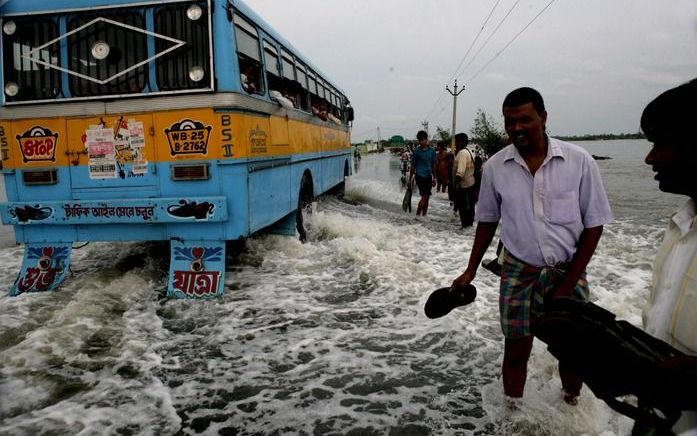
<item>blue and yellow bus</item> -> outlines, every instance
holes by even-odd
[[[301,210],[317,196],[339,186],[350,173],[350,127],[354,113],[343,91],[240,0],[7,0],[0,3],[2,71],[2,102],[0,118],[0,152],[8,201],[0,205],[2,223],[13,225],[17,242],[25,244],[23,264],[10,294],[56,289],[69,272],[72,244],[78,241],[168,241],[170,257],[168,296],[180,298],[207,298],[223,294],[226,243],[266,230],[304,235]]]

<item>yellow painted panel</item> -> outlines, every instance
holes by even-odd
[[[239,132],[238,136],[240,139],[240,148],[247,150],[247,156],[252,158],[273,156],[272,150],[270,146],[269,135],[269,118],[245,114],[238,114],[232,119],[237,120],[236,127]]]
[[[337,130],[325,127],[322,127],[321,130],[323,147],[323,151],[329,151],[338,149],[340,141],[339,136],[339,131]]]
[[[291,153],[302,153],[309,150],[311,139],[311,130],[313,126],[293,120],[289,120],[289,137],[291,144]]]
[[[289,129],[287,117],[282,117],[272,116],[270,119],[270,128],[271,144],[274,154],[290,154]]]
[[[142,123],[144,144],[140,151],[140,157],[148,162],[157,162],[157,153],[154,147],[153,128],[152,116],[148,114],[128,114],[121,116],[111,116],[67,119],[69,158],[69,164],[75,166],[88,164],[88,155],[85,145],[87,129],[99,127],[109,129],[113,132],[115,139],[126,139],[128,135],[128,125],[134,121]],[[117,158],[122,163],[132,163],[135,156],[130,146],[116,146]]]
[[[254,157],[264,157],[289,153],[289,146],[272,147],[270,118],[246,113],[228,112],[216,113],[210,109],[186,111],[175,111],[155,114],[155,123],[156,138],[161,161],[175,161],[191,159],[220,159]],[[198,147],[202,145],[200,135],[205,136],[205,132],[209,132],[204,148],[196,147],[192,150],[183,150],[187,145],[183,141],[192,142],[191,134],[195,134]],[[277,123],[278,133],[283,140],[283,131]]]
[[[220,159],[224,157],[221,124],[227,120],[215,115],[214,110],[206,109],[186,110],[154,113],[154,132],[159,161],[178,161],[185,160]]]
[[[143,122],[144,143],[143,156],[150,162],[173,162],[192,159],[197,160],[254,157],[267,157],[300,153],[314,153],[350,147],[348,133],[331,125],[321,126],[281,117],[269,117],[239,112],[216,112],[211,109],[192,109],[143,114],[112,115],[107,117],[62,118],[13,121],[0,121],[4,134],[0,130],[0,154],[5,168],[86,165],[88,160],[84,144],[85,130],[103,121],[107,127],[115,128],[120,121],[136,120]]]
[[[310,137],[310,141],[306,149],[302,152],[309,152],[314,153],[322,151],[322,146],[321,127],[314,125],[309,126]]]

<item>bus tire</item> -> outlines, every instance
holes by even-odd
[[[349,164],[347,159],[344,165],[343,177],[341,182],[328,191],[329,194],[334,195],[339,199],[343,199],[345,194],[346,178],[349,177]]]
[[[350,172],[348,160],[346,160],[344,166],[344,172],[342,181],[339,185],[337,192],[337,196],[340,198],[343,198],[345,194],[346,180],[346,178],[350,176],[349,172]]]
[[[296,213],[296,227],[299,234],[299,239],[303,244],[307,239],[307,233],[304,224],[303,214],[312,214],[312,203],[314,199],[313,189],[311,177],[308,173],[305,173],[301,180],[298,198],[298,205]]]

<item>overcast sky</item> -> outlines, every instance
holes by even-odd
[[[251,7],[345,91],[356,111],[352,141],[376,139],[378,126],[383,140],[397,133],[412,139],[426,118],[430,123],[429,133],[434,133],[437,125],[451,130],[452,98],[445,90],[446,83],[453,89],[453,76],[467,89],[458,97],[457,130],[469,132],[477,109],[482,108],[501,123],[501,102],[508,92],[520,86],[531,86],[542,92],[548,111],[548,128],[553,135],[638,132],[640,114],[646,104],[660,92],[697,76],[697,0],[556,0],[498,57],[494,58],[551,0],[501,0],[456,75],[456,70],[496,3],[490,0],[245,0]],[[510,10],[508,17],[494,34],[495,29]]]

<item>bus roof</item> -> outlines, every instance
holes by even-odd
[[[5,0],[4,2],[0,0],[0,16],[5,15],[25,13],[49,13],[59,11],[83,9],[101,7],[132,5],[161,4],[181,1],[183,0],[161,0],[157,1],[149,0],[53,0],[49,1],[43,0]]]
[[[184,0],[61,0],[53,0],[49,1],[43,0],[0,0],[0,16],[33,13],[48,13],[69,10],[76,10],[88,8],[93,9],[99,7],[112,7],[130,5],[142,5],[180,2]],[[267,34],[291,52],[300,60],[319,75],[341,93],[345,95],[342,89],[338,86],[300,53],[293,45],[278,33],[252,9],[241,0],[231,0],[234,7],[251,20]],[[218,8],[228,0],[211,0]]]

